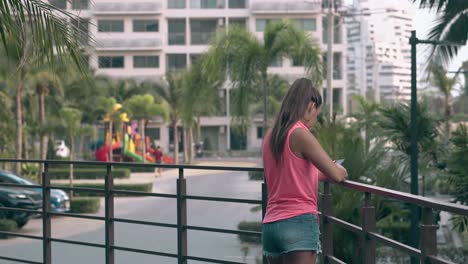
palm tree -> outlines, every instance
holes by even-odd
[[[364,132],[364,142],[367,150],[370,146],[370,142],[378,133],[378,128],[376,125],[379,118],[379,112],[380,104],[368,101],[363,97],[354,95],[353,99],[357,101],[360,109],[355,113],[350,116],[356,118],[356,124],[359,129]]]
[[[219,78],[211,78],[214,76],[208,75],[204,75],[202,67],[204,58],[202,56],[184,75],[183,88],[181,92],[180,100],[181,106],[179,111],[185,127],[189,132],[187,144],[184,144],[184,152],[185,154],[188,146],[189,154],[188,163],[192,163],[192,159],[194,155],[193,146],[193,126],[196,125],[196,142],[200,144],[201,138],[201,116],[208,116],[213,114],[221,108],[221,102],[219,93],[222,83]]]
[[[294,58],[303,63],[307,71],[318,85],[320,83],[322,76],[321,54],[319,46],[313,41],[311,36],[299,29],[292,23],[286,20],[275,23],[271,23],[266,27],[262,41],[257,39],[255,35],[243,28],[237,27],[230,28],[226,31],[220,31],[215,38],[207,54],[207,58],[204,61],[204,66],[205,74],[215,74],[218,76],[222,76],[219,72],[226,73],[233,86],[239,89],[237,94],[239,98],[233,101],[233,114],[240,117],[241,124],[246,124],[246,119],[249,115],[250,111],[249,105],[254,101],[259,101],[254,96],[256,87],[253,84],[257,82],[261,84],[263,101],[264,128],[266,132],[268,117],[268,108],[267,104],[268,96],[267,74],[268,66],[272,64],[275,60],[285,57],[289,57]]]
[[[70,146],[70,161],[74,161],[75,146],[75,142],[74,140],[77,135],[79,135],[81,128],[82,112],[77,109],[65,107],[60,110],[60,114],[62,121],[62,127],[66,135],[68,135]],[[73,164],[70,164],[70,187],[73,187],[73,180],[74,176],[73,171]],[[73,192],[70,190],[70,197],[73,197]]]
[[[56,57],[63,58],[65,54],[69,54],[75,64],[80,69],[84,69],[79,38],[76,38],[75,33],[83,31],[66,21],[77,17],[44,1],[38,0],[0,0],[0,38],[4,48],[8,49],[9,44],[22,48],[10,51],[7,58],[14,57],[21,53],[27,48],[29,53],[28,57],[37,58],[41,62],[46,61],[53,62]],[[27,67],[28,63],[21,63],[19,67]],[[34,46],[29,44],[34,42]]]
[[[135,95],[129,98],[125,103],[125,108],[129,113],[132,117],[139,120],[142,137],[143,146],[142,149],[142,154],[143,162],[147,161],[146,160],[146,144],[145,125],[147,120],[156,116],[162,116],[165,120],[167,115],[165,109],[162,105],[155,103],[154,97],[149,94],[142,95]]]
[[[429,39],[437,41],[448,41],[462,44],[466,43],[468,36],[468,18],[467,14],[468,10],[468,1],[458,0],[410,0],[414,3],[417,2],[421,8],[427,8],[431,10],[435,10],[437,14],[439,14],[435,21],[434,25],[429,33]],[[458,46],[441,46],[443,45],[436,46],[435,44],[432,48],[431,56],[430,60],[434,59],[438,62],[446,65],[451,59],[457,55],[459,48]]]
[[[444,97],[444,104],[445,134],[446,139],[445,142],[447,143],[449,139],[450,135],[450,119],[453,114],[452,101],[452,93],[456,86],[459,82],[458,75],[461,69],[451,78],[447,76],[447,72],[441,65],[435,64],[430,67],[430,82],[433,86],[437,87]]]
[[[182,73],[166,73],[165,79],[168,85],[158,86],[155,87],[155,93],[165,101],[169,110],[170,125],[173,127],[174,149],[173,158],[176,165],[178,162],[178,147],[179,143],[178,130],[178,124],[180,117],[180,109],[181,105],[180,101],[181,99],[181,95],[184,83]]]
[[[60,80],[57,75],[52,72],[48,70],[42,70],[35,74],[33,78],[33,83],[35,83],[35,90],[39,100],[39,124],[42,128],[46,126],[46,107],[45,100],[46,96],[51,94],[58,102],[63,101],[63,89]],[[40,148],[40,159],[45,160],[47,155],[47,151],[48,141],[47,133],[41,133]]]

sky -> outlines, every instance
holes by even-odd
[[[395,3],[396,5],[407,8],[414,13],[413,21],[413,25],[417,35],[418,39],[426,39],[427,35],[431,28],[436,17],[436,12],[430,12],[426,9],[419,9],[417,4],[412,4],[412,1],[408,0],[374,0],[374,1]],[[452,61],[449,66],[449,71],[454,71],[458,70],[464,60],[468,60],[468,45],[462,48],[459,52],[457,56]],[[417,45],[418,51],[418,64],[424,62],[427,55],[427,48],[422,45]],[[345,0],[345,4],[352,4],[354,0]]]

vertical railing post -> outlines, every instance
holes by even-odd
[[[430,263],[426,256],[433,255],[437,255],[437,236],[436,238],[437,225],[433,225],[433,212],[431,208],[424,207],[422,211],[422,223],[420,227],[420,246],[422,257],[422,263]]]
[[[42,174],[42,211],[43,233],[43,264],[52,264],[51,257],[52,259],[51,252],[51,221],[49,213],[51,209],[50,185],[50,180],[48,170],[49,165],[47,161],[44,161],[44,170]]]
[[[110,163],[107,166],[107,170],[105,178],[105,250],[105,254],[106,264],[114,264],[115,260],[115,254],[113,246],[114,246],[114,220],[113,222],[114,214],[114,208],[113,191],[112,193],[113,187],[113,178],[111,174],[112,172],[112,167]]]
[[[362,245],[363,263],[368,264],[376,262],[376,243],[368,234],[368,232],[374,232],[376,229],[375,212],[375,208],[370,203],[371,197],[371,193],[365,192],[364,204],[361,210],[362,212],[362,228],[363,232],[362,241]]]
[[[268,199],[268,195],[266,183],[265,179],[264,178],[264,183],[262,183],[262,221],[266,213],[267,203]],[[262,263],[264,264],[268,264],[267,259],[263,254],[262,259]]]
[[[333,256],[333,228],[332,224],[327,217],[333,215],[332,208],[333,208],[332,203],[331,184],[328,182],[324,182],[324,191],[322,195],[322,226],[322,231],[323,237],[322,235],[323,247],[322,246],[323,254],[323,263],[330,263],[327,256]]]
[[[179,177],[177,180],[177,220],[178,254],[178,264],[187,264],[186,256],[187,258],[187,228],[186,230],[187,222],[187,205],[185,195],[187,194],[186,189],[186,180],[184,177],[184,173],[183,168],[179,168]]]

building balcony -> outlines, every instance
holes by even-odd
[[[136,51],[143,50],[161,50],[162,46],[161,39],[155,38],[135,39],[113,38],[107,39],[98,39],[96,42],[96,50],[101,51],[122,51],[133,50],[131,51],[138,50]]]
[[[159,2],[141,2],[139,3],[95,3],[93,10],[94,15],[116,15],[123,14],[127,15],[132,14],[141,14],[139,15],[146,14],[148,15],[153,14],[161,14],[162,4]]]
[[[253,2],[251,5],[251,10],[253,14],[282,14],[286,13],[291,14],[302,14],[317,13],[321,12],[322,8],[321,1],[314,0],[307,2],[297,2],[281,1],[259,2]]]

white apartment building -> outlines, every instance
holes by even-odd
[[[117,78],[134,78],[138,80],[149,79],[162,82],[164,74],[168,71],[183,69],[190,66],[200,55],[209,49],[208,41],[218,27],[229,28],[230,24],[244,25],[261,40],[267,23],[284,18],[293,20],[303,29],[309,32],[321,46],[325,55],[326,49],[326,33],[323,29],[326,16],[321,0],[193,0],[74,0],[70,1],[60,0],[50,0],[51,3],[80,17],[80,26],[94,38],[89,49],[89,64],[97,73]],[[214,116],[201,118],[202,140],[208,139],[214,150],[221,152],[240,149],[255,151],[260,149],[262,134],[262,118],[255,118],[246,136],[236,135],[231,128],[231,116],[229,112],[231,86],[227,86],[219,91],[219,96],[224,99],[223,109]],[[337,17],[334,33],[334,103],[337,111],[346,112],[346,72],[344,59],[346,55],[345,34],[341,21]],[[283,58],[269,68],[269,73],[278,74],[290,81],[305,75],[304,68],[288,58]],[[150,125],[148,131],[166,152],[173,141],[171,129],[168,125],[159,121],[153,121]],[[84,42],[89,37],[85,33]],[[335,0],[340,6],[342,1]]]
[[[405,9],[398,7],[395,3],[373,0],[355,0],[353,5],[348,8],[347,31],[348,50],[347,55],[347,71],[348,91],[349,95],[358,94],[379,102],[410,101],[410,82],[410,51],[409,38],[413,27],[411,14]]]

